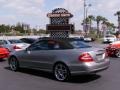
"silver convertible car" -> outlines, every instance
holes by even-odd
[[[11,54],[8,60],[9,61],[9,65],[11,69],[11,70],[15,71],[19,69],[20,67],[27,68],[37,69],[45,71],[52,72],[57,80],[62,81],[68,80],[70,77],[70,76],[74,75],[89,74],[94,73],[105,70],[106,69],[109,67],[110,62],[106,53],[105,50],[97,48],[94,48],[90,46],[79,40],[75,39],[52,39],[48,38],[50,39],[41,39],[34,43],[25,50],[15,52],[11,53]]]

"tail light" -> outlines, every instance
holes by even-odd
[[[88,53],[83,53],[83,54],[79,56],[79,61],[86,62],[93,62],[94,61],[90,54]]]
[[[14,47],[13,45],[13,49],[21,49],[21,48],[15,45]]]

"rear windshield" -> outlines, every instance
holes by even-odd
[[[61,40],[62,39],[58,40],[54,39],[56,40],[49,39],[51,40],[40,40],[40,41],[33,44],[34,45],[35,44],[34,48],[35,47],[40,46],[41,47],[45,47],[46,49],[46,47],[50,49],[56,49],[54,50],[58,49],[56,50],[69,49],[73,49],[86,48],[90,48],[91,46],[82,41],[81,41],[77,39],[78,40],[74,39],[71,39]],[[38,45],[37,46],[37,44],[38,44]]]
[[[20,43],[24,43],[20,40],[9,40],[10,43],[13,44]]]
[[[90,48],[91,46],[84,42],[79,40],[66,40],[68,41],[64,40],[66,41],[61,42],[62,49],[64,46],[64,48],[69,49],[73,49],[86,48]]]
[[[85,44],[87,43],[85,43],[81,41],[70,41],[70,43],[73,47],[74,48],[90,48],[92,46]]]

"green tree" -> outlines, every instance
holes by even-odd
[[[90,31],[92,28],[92,21],[95,21],[95,17],[93,15],[89,15],[88,17],[90,26]]]
[[[109,32],[113,33],[114,32],[116,27],[115,26],[114,24],[110,22],[106,22],[105,24],[106,24],[109,31]]]
[[[3,24],[1,25],[0,26],[0,33],[4,33],[5,34],[9,32],[10,32],[10,26],[8,25]]]
[[[96,17],[97,27],[97,35],[99,38],[100,35],[100,31],[99,33],[100,29],[100,23],[101,21],[106,22],[108,20],[104,17],[102,16],[98,16]]]
[[[120,33],[120,11],[118,11],[113,15],[118,16],[118,27]]]
[[[23,24],[19,23],[17,23],[15,27],[12,29],[21,33],[25,33],[23,26]]]

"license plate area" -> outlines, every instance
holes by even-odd
[[[97,59],[97,63],[98,62],[104,61],[105,56],[102,52],[102,54],[98,54],[96,55]]]

